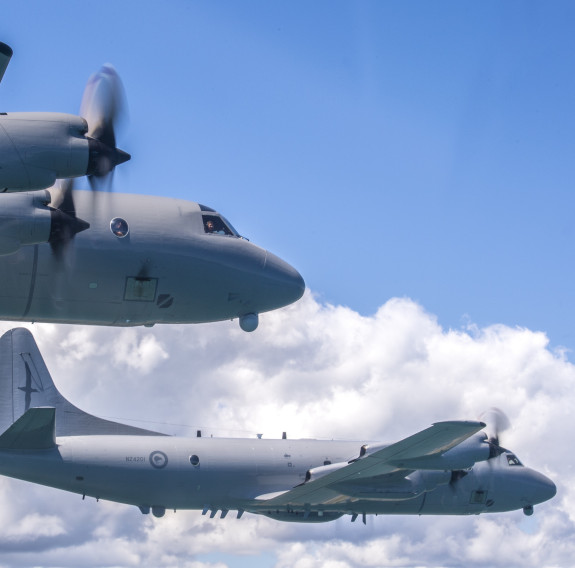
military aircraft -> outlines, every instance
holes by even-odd
[[[253,331],[258,326],[258,314],[288,305],[301,297],[306,285],[298,272],[283,260],[243,238],[226,219],[215,210],[197,203],[163,197],[118,194],[105,191],[115,167],[131,157],[116,147],[115,125],[122,109],[123,87],[117,74],[109,64],[89,79],[82,102],[80,116],[56,113],[0,113],[0,285],[0,319],[8,320],[126,326],[219,321],[238,318],[242,330]],[[71,179],[86,174],[94,191],[74,191]],[[0,81],[13,52],[6,44],[0,44]]]
[[[534,505],[552,498],[557,490],[552,480],[523,465],[515,454],[499,445],[498,433],[490,437],[483,431],[486,423],[474,421],[443,421],[391,445],[367,442],[275,439],[231,439],[204,437],[178,438],[98,418],[76,408],[57,391],[30,331],[20,328],[5,333],[0,340],[0,433],[0,474],[96,498],[134,505],[144,513],[162,517],[167,509],[195,509],[223,519],[230,511],[263,515],[280,521],[325,522],[350,514],[352,522],[371,514],[463,515],[520,510],[532,515]]]

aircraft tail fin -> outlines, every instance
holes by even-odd
[[[55,409],[48,407],[41,407],[39,408],[31,408],[7,429],[4,433],[0,435],[0,449],[37,450],[55,448]]]
[[[24,328],[15,328],[5,333],[0,339],[0,432],[6,431],[32,408],[51,407],[55,408],[55,436],[95,435],[122,435],[164,435],[159,433],[110,421],[93,416],[79,409],[62,396],[55,386],[34,339],[30,331]]]

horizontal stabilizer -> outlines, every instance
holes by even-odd
[[[23,450],[34,450],[47,449],[55,447],[55,408],[51,407],[41,407],[30,409],[6,430],[0,437],[0,449]]]

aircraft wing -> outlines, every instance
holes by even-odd
[[[468,421],[447,421],[434,424],[430,427],[398,442],[353,461],[348,464],[317,479],[306,482],[284,493],[260,502],[263,507],[291,505],[295,508],[303,506],[330,505],[348,501],[349,497],[341,494],[338,490],[338,485],[365,481],[372,478],[404,470],[406,475],[413,470],[404,461],[425,457],[439,456],[456,446],[485,427],[485,423]]]
[[[0,43],[0,83],[2,79],[9,62],[13,54],[12,49],[7,45],[1,42]]]

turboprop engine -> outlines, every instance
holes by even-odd
[[[13,254],[23,246],[49,242],[53,246],[63,238],[82,231],[89,227],[88,223],[64,212],[49,206],[51,196],[47,190],[33,192],[5,194],[2,199],[2,206],[0,210],[0,255]]]
[[[88,80],[84,93],[79,116],[70,114],[46,112],[0,112],[0,192],[17,192],[44,189],[52,186],[57,179],[71,179],[87,175],[93,190],[97,184],[109,182],[116,166],[130,160],[130,155],[116,147],[116,126],[124,112],[125,98],[122,82],[112,65],[106,64]],[[9,46],[0,41],[0,82],[14,52]]]
[[[0,191],[23,191],[51,187],[59,178],[72,178],[87,175],[102,175],[130,158],[128,154],[97,139],[87,135],[89,129],[87,121],[83,117],[62,113],[18,112],[2,114],[0,122],[0,147],[2,151],[2,168],[0,174]]]

